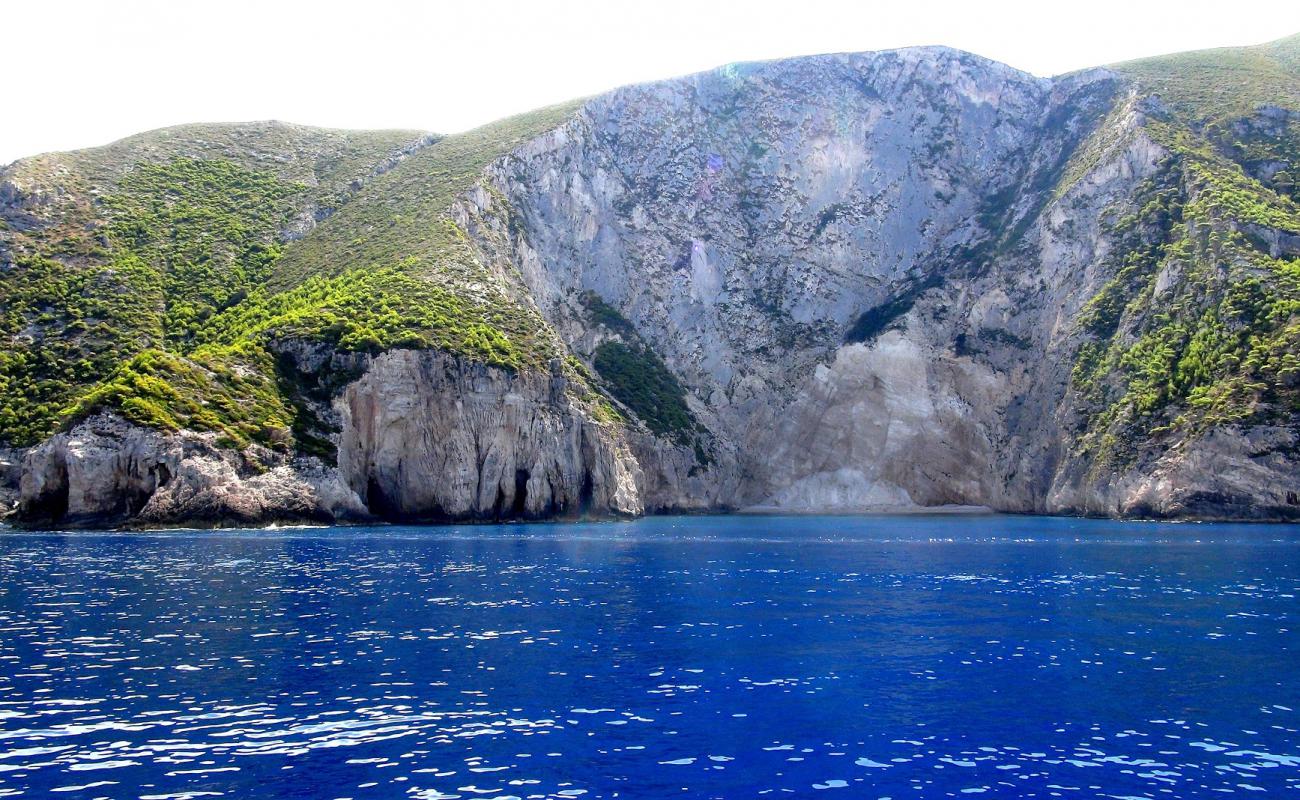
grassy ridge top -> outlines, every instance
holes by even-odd
[[[1158,94],[1178,112],[1198,121],[1215,121],[1251,113],[1260,104],[1270,104],[1300,111],[1300,33],[1277,41],[1254,46],[1210,49],[1147,58],[1109,65],[1111,69],[1135,81],[1143,92]]]
[[[103,146],[67,152],[46,153],[19,160],[0,171],[0,179],[30,194],[58,191],[95,194],[112,191],[122,178],[141,164],[159,164],[179,159],[200,161],[223,160],[311,189],[324,204],[355,183],[368,179],[378,166],[408,151],[436,140],[437,135],[415,130],[358,131],[320,128],[276,121],[188,124],[140,133]]]
[[[305,238],[290,245],[276,269],[272,285],[283,290],[315,275],[336,275],[357,267],[394,265],[414,258],[417,266],[433,266],[438,257],[453,249],[452,235],[441,222],[449,206],[477,180],[485,167],[524,143],[560,125],[581,106],[580,100],[518,115],[463,133],[447,136],[408,159],[366,187],[351,202]]]

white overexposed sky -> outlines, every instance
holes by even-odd
[[[5,76],[0,94],[0,165],[27,154],[97,145],[140,131],[184,122],[276,119],[333,127],[372,128],[396,127],[455,132],[524,110],[632,83],[670,77],[733,62],[817,53],[942,44],[962,48],[1040,75],[1179,50],[1258,43],[1300,32],[1300,3],[1295,0],[1088,0],[1023,2],[915,0],[750,0],[744,3],[703,0],[534,0],[458,0],[454,2],[233,0],[3,0],[0,4],[0,44]]]

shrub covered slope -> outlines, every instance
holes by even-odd
[[[22,159],[4,170],[0,226],[0,445],[27,446],[99,409],[113,409],[136,423],[164,428],[220,431],[233,446],[254,441],[291,451],[296,410],[280,390],[268,344],[280,337],[327,341],[341,350],[378,352],[393,347],[437,347],[502,366],[539,365],[559,349],[532,305],[487,276],[465,234],[444,213],[457,195],[469,188],[487,163],[559,123],[574,108],[568,105],[516,117],[464,134],[442,138],[410,131],[338,132],[275,123],[188,126],[143,134],[100,149]]]
[[[1108,259],[1112,277],[1086,305],[1079,321],[1087,340],[1079,351],[1072,382],[1086,409],[1077,445],[1095,456],[1097,470],[1127,466],[1144,448],[1176,436],[1193,436],[1220,424],[1294,424],[1300,411],[1300,197],[1293,177],[1300,166],[1300,36],[1268,44],[1176,55],[1117,65],[1115,69],[1131,79],[1147,116],[1144,132],[1167,153],[1158,172],[1107,221],[1120,243]]]

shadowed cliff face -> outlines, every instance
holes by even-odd
[[[1018,512],[1296,519],[1299,391],[1300,218],[1289,173],[1300,159],[1300,113],[1276,105],[1194,118],[1146,89],[1148,67],[1080,72],[1048,81],[945,47],[743,64],[624,90],[402,154],[311,231],[294,230],[282,295],[256,296],[217,315],[217,332],[194,335],[227,348],[194,369],[207,381],[265,370],[249,353],[265,348],[293,365],[264,379],[281,393],[219,428],[255,439],[239,453],[213,433],[145,431],[127,401],[7,461],[22,478],[21,509],[28,518],[70,522],[373,518],[490,520],[753,507],[831,511],[973,505]],[[373,260],[413,254],[398,271],[371,274]],[[202,399],[177,419],[206,420]]]

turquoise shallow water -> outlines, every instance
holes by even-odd
[[[1171,525],[1020,517],[661,517],[629,523],[122,534],[0,533],[0,797],[143,798],[863,797],[1056,797],[1177,798],[1300,795],[1300,526]]]

